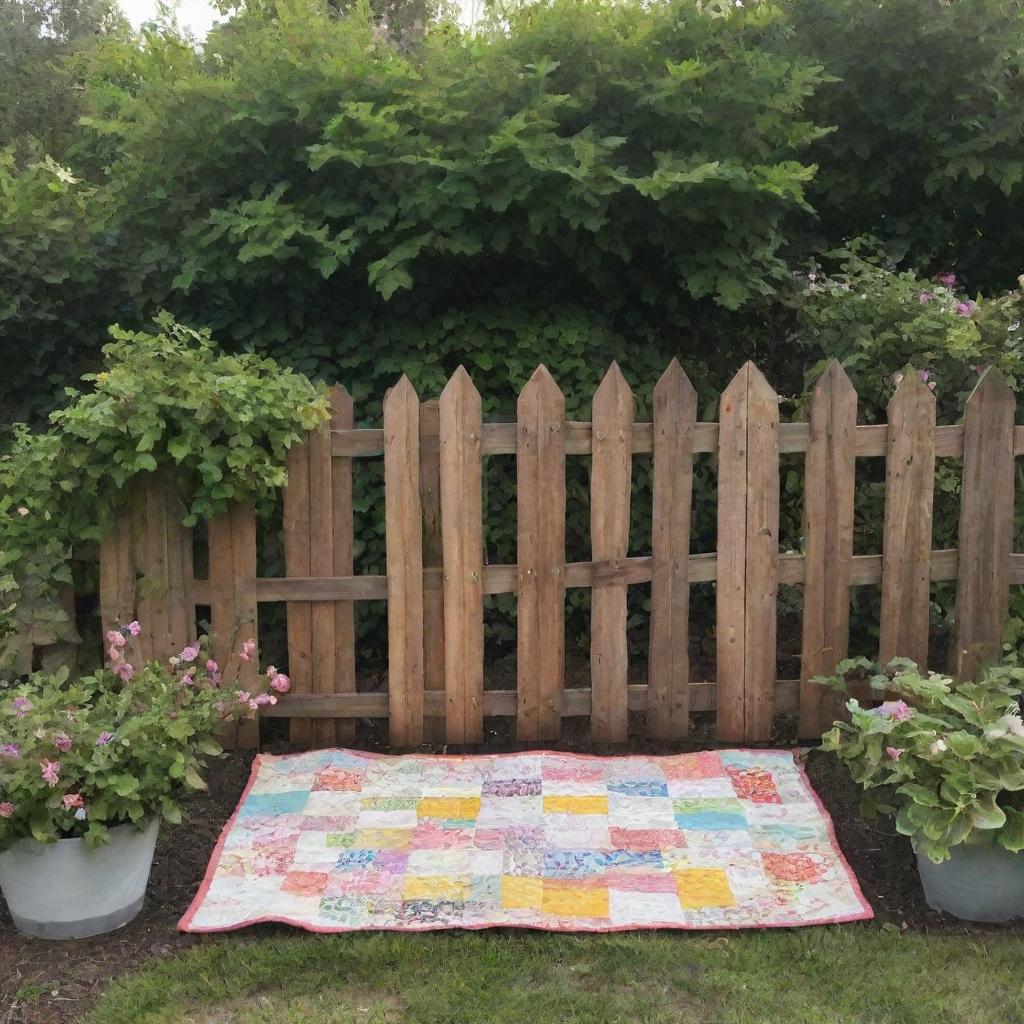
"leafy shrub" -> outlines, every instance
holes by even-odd
[[[71,581],[68,558],[83,545],[100,540],[111,529],[124,501],[124,488],[136,474],[169,471],[184,500],[189,524],[212,517],[232,500],[252,498],[265,509],[273,503],[284,480],[284,459],[287,448],[328,417],[326,396],[305,378],[252,354],[232,356],[217,351],[208,332],[192,332],[164,314],[157,320],[158,333],[130,332],[112,328],[113,343],[105,347],[105,371],[87,378],[94,386],[90,393],[69,392],[69,405],[53,414],[51,430],[40,434],[18,426],[11,449],[0,459],[0,591],[7,606],[0,611],[0,663],[21,663],[30,646],[70,638],[71,626],[57,600],[57,587]]]
[[[914,848],[937,863],[948,858],[950,848],[964,842],[979,842],[991,838],[1013,853],[1024,849],[1024,724],[1019,713],[1024,671],[1013,662],[987,668],[977,682],[954,683],[949,677],[920,671],[912,662],[898,658],[883,669],[862,658],[840,663],[835,677],[814,680],[845,693],[850,682],[865,686],[879,699],[889,692],[901,698],[866,708],[856,698],[847,702],[851,722],[837,722],[823,737],[822,750],[834,753],[849,767],[853,780],[870,793],[861,804],[865,813],[883,812],[895,816],[896,830],[912,839]]]

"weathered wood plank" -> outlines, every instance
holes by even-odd
[[[453,743],[475,743],[483,741],[483,617],[481,399],[466,370],[459,366],[441,394],[439,410],[440,458],[440,482],[444,576],[444,641],[446,709],[446,739]]]
[[[517,408],[517,573],[518,577],[517,670],[518,711],[516,737],[520,740],[551,740],[559,738],[561,723],[561,696],[564,679],[565,639],[565,517],[566,497],[564,435],[565,401],[561,391],[545,367],[539,366],[519,396]]]
[[[443,562],[441,523],[439,443],[439,401],[433,399],[420,404],[420,490],[423,525],[423,568],[435,571],[440,579]],[[423,601],[424,691],[444,691],[444,615],[443,580],[439,580],[439,586],[424,587]],[[443,743],[445,739],[445,718],[442,714],[427,717],[424,722],[424,741],[430,743]]]
[[[1002,632],[1008,609],[1010,560],[1013,538],[1014,486],[1014,424],[1016,408],[1015,395],[995,368],[989,367],[982,376],[966,403],[964,455],[959,532],[959,567],[953,647],[951,653],[951,671],[959,678],[974,679],[983,663],[996,659],[1000,655]]]
[[[809,439],[805,471],[805,545],[799,734],[800,738],[817,738],[842,711],[842,699],[811,681],[813,677],[830,674],[847,655],[853,555],[854,497],[857,395],[841,364],[833,360],[814,386],[809,412]]]
[[[689,654],[688,649],[690,516],[692,495],[693,437],[696,418],[696,393],[678,361],[673,359],[654,389],[651,615],[647,723],[648,736],[660,739],[680,739],[689,733]]]
[[[310,575],[329,577],[334,574],[334,534],[335,528],[333,502],[334,489],[329,425],[325,424],[309,433],[307,440],[309,491],[309,553]],[[315,602],[311,607],[311,688],[313,693],[330,694],[335,692],[336,644],[336,608],[333,602]],[[336,742],[335,722],[324,719],[316,719],[311,722],[311,739],[315,748],[332,747]]]
[[[935,406],[934,396],[917,371],[908,370],[888,405],[888,441],[883,542],[880,647],[880,660],[884,663],[896,657],[910,658],[923,668],[927,666],[929,625],[929,592],[935,450],[934,442]]]
[[[335,457],[332,461],[333,576],[351,576],[353,572],[354,523],[353,502],[353,469],[351,457]],[[356,692],[357,687],[355,649],[354,605],[352,601],[335,601],[334,606],[334,691],[340,693]],[[354,424],[354,405],[352,397],[342,385],[335,385],[330,392],[331,414],[330,426],[332,431],[352,429]],[[334,742],[343,746],[351,746],[356,740],[355,721],[336,721],[334,731]]]
[[[117,519],[113,528],[102,541],[100,547],[100,589],[101,619],[103,634],[125,625],[136,618],[136,580],[132,534],[133,515],[128,507]],[[136,661],[141,653],[138,643],[129,641],[129,660]],[[109,647],[104,638],[104,652]]]
[[[627,557],[629,540],[632,432],[634,413],[634,397],[617,364],[613,362],[593,398],[593,449],[591,475],[591,543],[594,562],[615,568]],[[593,582],[591,624],[591,680],[593,699],[590,736],[597,742],[624,742],[628,737],[627,680],[628,659],[626,629],[627,616],[626,585],[613,578],[600,579],[596,574]]]
[[[423,740],[423,685],[424,681],[422,520],[419,477],[419,400],[408,378],[403,375],[397,385],[387,393],[384,403],[384,460],[388,620],[389,738],[393,746],[414,746]]]
[[[310,494],[308,445],[304,443],[291,446],[286,457],[286,484],[284,489],[283,528],[286,574],[290,577],[311,577],[311,569],[309,535],[310,529]],[[312,665],[312,606],[306,603],[289,602],[286,607],[287,624],[288,670],[294,693],[311,693],[313,688]],[[290,739],[293,745],[308,747],[312,742],[312,725],[307,721],[294,720],[290,725]]]

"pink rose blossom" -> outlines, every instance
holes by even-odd
[[[270,680],[270,684],[273,689],[280,693],[287,693],[290,688],[290,681],[289,677],[279,672]]]
[[[939,283],[947,287],[953,287],[957,282],[957,274],[950,272],[946,272],[937,276],[937,279]]]
[[[141,627],[137,620],[131,622],[125,627],[129,633],[129,634],[135,637],[141,634]]]
[[[14,805],[10,801],[6,802],[0,803],[0,817],[9,819],[14,814]]]
[[[134,668],[129,662],[120,662],[115,666],[114,671],[122,681],[127,682],[134,676]]]
[[[955,310],[960,316],[970,318],[976,310],[977,305],[972,301],[958,303]]]
[[[0,746],[0,757],[11,758],[15,758],[20,756],[20,747],[16,744],[11,743]]]
[[[239,656],[242,660],[247,662],[252,661],[256,648],[255,640],[249,639],[243,642]]]
[[[891,747],[886,747],[886,752],[891,759],[897,762],[905,751],[905,748],[898,748],[889,746]]]
[[[195,646],[189,645],[182,650],[179,656],[180,660],[186,662],[193,662],[199,656],[199,648]]]
[[[213,686],[219,686],[222,680],[222,674],[219,670],[211,674],[209,678]]]
[[[239,703],[244,704],[248,704],[252,700],[252,696],[250,692],[240,690],[236,692],[236,697]]]
[[[113,733],[107,731],[103,731],[97,736],[96,745],[103,746],[107,745],[113,738]]]
[[[208,659],[205,666],[207,673],[213,675],[219,671],[219,666],[217,662],[212,659]]]
[[[55,787],[59,781],[60,775],[60,763],[48,760],[43,760],[40,764],[41,776],[51,788]]]
[[[62,799],[63,805],[65,809],[68,809],[84,807],[84,799],[81,794],[65,794]]]
[[[121,651],[115,646],[112,644],[108,650],[108,654],[110,661],[116,663],[121,660]]]
[[[33,707],[32,701],[25,697],[20,696],[12,699],[12,706],[14,710],[15,717],[20,718],[24,718]]]
[[[184,673],[181,679],[182,685],[189,687],[195,685],[195,668],[193,667]]]
[[[928,291],[923,291],[918,295],[918,299],[919,303],[924,304],[928,302],[933,298],[933,294]]]
[[[54,744],[57,749],[63,753],[65,753],[69,751],[72,745],[71,739],[65,732],[58,732],[54,738]]]
[[[106,640],[113,646],[119,648],[125,647],[126,639],[122,633],[115,630],[111,630],[106,633]]]
[[[903,722],[908,720],[913,717],[914,713],[913,709],[902,700],[883,702],[879,708],[879,713],[897,722]]]
[[[255,704],[258,706],[273,705],[277,703],[277,698],[271,694],[265,693],[260,693],[255,699]]]

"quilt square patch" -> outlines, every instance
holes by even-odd
[[[206,933],[271,920],[325,932],[383,929],[415,930],[512,926],[571,931],[659,928],[783,927],[861,919],[873,916],[835,842],[830,822],[791,752],[722,750],[663,757],[594,757],[546,752],[471,756],[388,756],[343,750],[324,750],[283,757],[257,756],[246,792],[220,838],[199,893],[178,927]]]

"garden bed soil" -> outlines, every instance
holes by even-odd
[[[196,936],[177,933],[176,924],[196,892],[221,829],[235,806],[248,777],[252,754],[239,752],[223,755],[209,766],[209,792],[191,798],[186,825],[162,830],[144,910],[131,924],[110,935],[70,942],[49,942],[21,937],[14,930],[4,907],[0,906],[0,1024],[68,1024],[86,1010],[107,982],[151,959],[168,956],[201,940]],[[959,933],[965,936],[998,930],[1024,932],[1024,924],[1009,926],[968,925],[931,911],[924,902],[910,845],[886,820],[865,821],[858,813],[859,793],[835,759],[813,752],[807,758],[808,776],[834,819],[838,840],[875,912],[875,920],[856,927]],[[636,716],[629,750],[647,753],[672,753],[709,747],[710,716],[697,716],[695,742],[680,744],[650,742],[642,736],[642,718]],[[588,741],[585,720],[566,719],[565,737],[553,748],[596,753],[622,752],[622,748],[597,747]],[[248,941],[270,934],[292,931],[282,926],[266,925],[206,941]],[[378,722],[360,722],[360,747],[382,749],[384,736]],[[497,719],[486,749],[493,751],[522,748],[503,737],[505,722]],[[274,752],[288,751],[282,743],[267,747]]]

